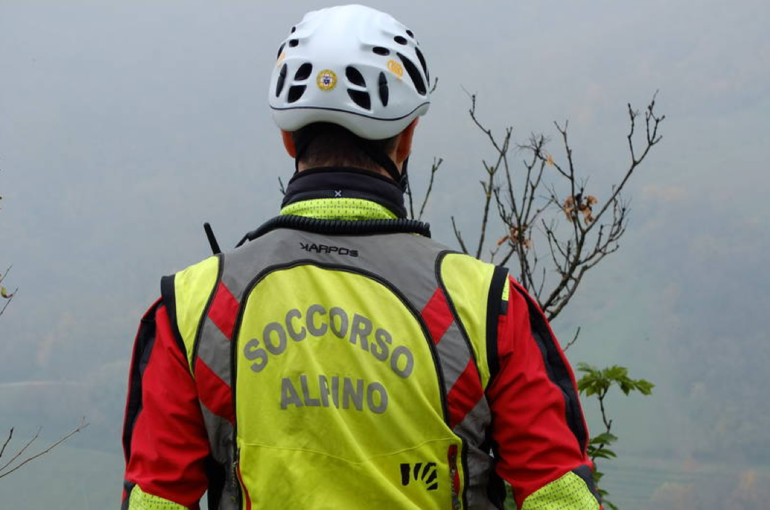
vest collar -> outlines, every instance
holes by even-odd
[[[291,215],[333,220],[370,220],[406,218],[403,192],[398,185],[385,176],[366,170],[348,167],[324,167],[305,170],[294,175],[288,184],[282,205],[281,215]]]

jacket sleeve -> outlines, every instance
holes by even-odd
[[[495,444],[496,472],[512,486],[517,508],[524,510],[583,510],[600,508],[600,500],[592,479],[592,464],[586,453],[588,433],[578,398],[574,375],[541,310],[520,286],[509,278],[508,302],[498,321],[498,371],[487,390],[493,417],[492,437]]]
[[[159,299],[148,311],[142,319],[135,343],[129,378],[129,389],[123,435],[123,444],[126,463],[122,510],[147,510],[159,508],[171,510],[199,509],[199,500],[207,489],[208,481],[204,463],[210,452],[206,432],[199,404],[195,382],[189,370],[186,356],[174,338],[166,308]]]

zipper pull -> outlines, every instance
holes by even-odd
[[[231,477],[231,483],[232,489],[231,499],[234,503],[238,500],[237,496],[239,492],[239,486],[237,478],[237,461],[233,461],[231,469],[232,470]]]
[[[243,492],[246,487],[242,487],[239,472],[240,448],[235,448],[235,457],[232,466],[232,483],[233,491],[232,499],[235,503],[238,509],[243,509]]]
[[[448,452],[448,457],[450,481],[452,492],[452,506],[453,510],[459,510],[463,507],[460,498],[460,479],[457,465],[458,449],[457,445],[450,445]]]

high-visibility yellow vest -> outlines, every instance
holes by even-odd
[[[487,434],[491,416],[484,392],[496,365],[497,319],[507,299],[506,270],[451,251],[425,237],[407,233],[367,235],[332,235],[280,228],[267,233],[231,253],[217,255],[162,281],[163,298],[194,375],[214,459],[228,469],[219,509],[301,508],[306,509],[491,509],[490,484],[497,486]]]

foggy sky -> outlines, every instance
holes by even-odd
[[[766,261],[770,246],[766,139],[770,130],[770,4],[760,0],[721,2],[714,0],[623,2],[612,1],[414,2],[398,0],[368,4],[391,13],[415,31],[439,84],[429,114],[420,121],[410,168],[418,191],[434,157],[445,159],[427,215],[437,239],[455,248],[448,217],[453,214],[465,233],[479,227],[482,161],[494,153],[468,119],[469,92],[478,94],[478,114],[494,131],[513,125],[516,141],[523,143],[532,131],[556,135],[551,122],[569,120],[576,163],[591,178],[589,188],[601,200],[628,163],[626,103],[642,109],[657,89],[664,138],[629,185],[633,216],[622,248],[590,276],[566,314],[553,325],[563,340],[582,325],[582,338],[568,353],[573,363],[628,364],[633,375],[656,382],[655,396],[611,399],[622,459],[653,470],[661,458],[688,476],[664,486],[657,482],[614,499],[625,508],[686,508],[689,487],[704,483],[701,473],[717,464],[734,473],[770,474],[770,413],[762,390],[770,386],[768,334],[764,326],[770,285]],[[7,285],[21,290],[0,321],[0,433],[15,424],[27,437],[43,422],[49,440],[87,416],[93,426],[71,445],[97,451],[115,487],[92,491],[88,483],[60,489],[73,501],[101,508],[120,496],[119,432],[128,362],[138,318],[159,294],[159,277],[179,270],[209,255],[201,224],[209,220],[225,247],[279,211],[278,177],[290,178],[294,164],[284,153],[267,105],[267,88],[278,45],[305,11],[330,4],[304,1],[284,2],[173,0],[154,2],[0,0],[0,270],[14,264]],[[66,462],[73,473],[90,468],[74,449]],[[6,480],[0,481],[0,500],[15,497]],[[13,508],[38,508],[32,494]],[[597,424],[594,408],[586,406],[590,425]],[[696,508],[723,508],[712,501]]]

